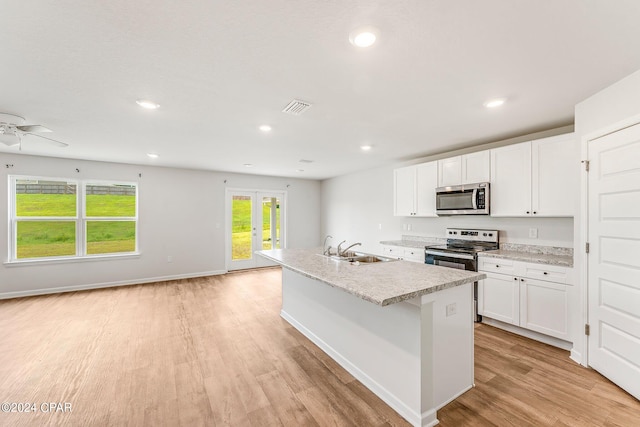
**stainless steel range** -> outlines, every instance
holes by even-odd
[[[499,248],[499,230],[470,229],[446,228],[447,241],[446,245],[429,246],[425,247],[425,263],[435,265],[472,271],[478,271],[477,253],[488,250],[495,250]],[[481,319],[477,312],[478,287],[476,282],[474,285],[474,317],[477,323]]]

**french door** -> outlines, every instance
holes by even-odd
[[[588,147],[590,164],[588,183],[588,220],[589,224],[588,289],[590,335],[588,356],[590,365],[640,400],[640,125],[636,125],[590,141]]]
[[[227,190],[227,271],[237,270],[276,265],[268,260],[255,254],[259,250],[279,249],[285,247],[285,206],[286,192]]]

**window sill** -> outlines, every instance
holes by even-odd
[[[136,252],[134,253],[99,255],[93,255],[80,257],[37,259],[16,260],[10,261],[5,261],[4,264],[7,267],[29,266],[38,265],[63,264],[69,263],[88,262],[95,261],[114,260],[133,259],[140,258],[140,252]]]

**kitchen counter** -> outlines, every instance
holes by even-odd
[[[321,256],[322,249],[259,250],[258,254],[282,265],[282,302],[281,317],[321,349],[364,385],[414,426],[433,426],[438,424],[437,410],[473,387],[474,374],[473,319],[473,282],[483,278],[486,274],[404,261],[396,261],[354,264]]]
[[[258,254],[280,264],[284,267],[337,288],[380,306],[385,306],[449,288],[477,281],[485,278],[486,274],[430,265],[401,261],[352,264],[348,262],[332,259],[321,255],[322,248],[315,249],[282,249],[259,251]]]
[[[550,247],[542,246],[527,245],[509,244],[505,243],[500,245],[500,250],[486,251],[478,253],[478,257],[488,257],[508,259],[525,262],[569,267],[573,267],[573,249],[569,248]]]

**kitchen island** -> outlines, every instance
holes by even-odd
[[[438,423],[436,411],[473,386],[473,282],[485,278],[485,274],[436,266],[399,261],[364,263],[352,263],[323,256],[320,249],[259,250],[258,254],[282,265],[282,317],[318,346],[414,426],[430,426]]]

